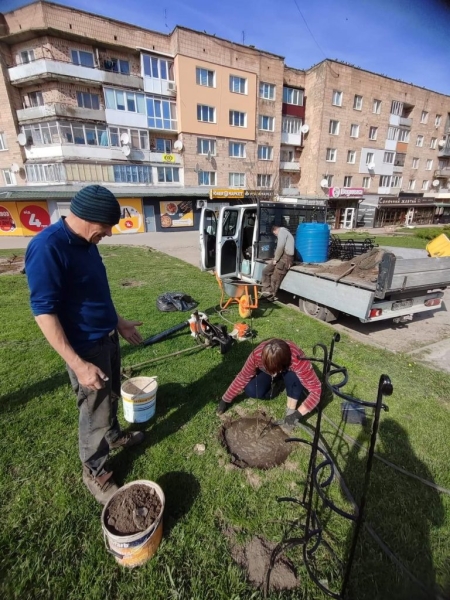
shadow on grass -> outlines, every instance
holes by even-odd
[[[48,378],[21,389],[8,395],[0,396],[0,414],[15,411],[28,402],[42,395],[53,392],[63,386],[67,386],[67,395],[73,398],[73,393],[70,388],[70,384],[68,374],[66,370],[62,370]]]
[[[167,536],[175,526],[190,510],[200,492],[200,485],[196,477],[190,473],[183,471],[174,471],[163,474],[157,481],[163,490],[166,497],[164,516],[164,532]]]

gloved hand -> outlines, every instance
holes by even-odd
[[[226,403],[222,398],[221,400],[216,411],[216,415],[220,416],[221,415],[225,413],[231,405],[231,403]]]
[[[298,424],[302,417],[301,413],[297,410],[296,410],[291,413],[286,415],[284,419],[284,424],[285,424],[291,427],[295,427]]]

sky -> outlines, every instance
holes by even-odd
[[[209,0],[107,0],[61,0],[57,3],[103,15],[150,29],[168,33],[178,24],[240,43],[244,43],[285,57],[286,64],[299,69],[308,68],[326,58],[341,60],[370,71],[385,75],[450,95],[450,0]],[[0,0],[0,11],[6,12],[27,4],[30,0]]]

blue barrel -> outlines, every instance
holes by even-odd
[[[295,241],[295,246],[298,259],[305,263],[319,263],[326,262],[328,258],[328,254],[330,235],[330,229],[327,223],[301,223],[297,229]]]

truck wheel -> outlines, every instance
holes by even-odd
[[[327,313],[327,309],[323,306],[316,303],[315,302],[300,298],[299,301],[299,307],[301,311],[308,315],[316,318],[323,321],[326,321]]]

